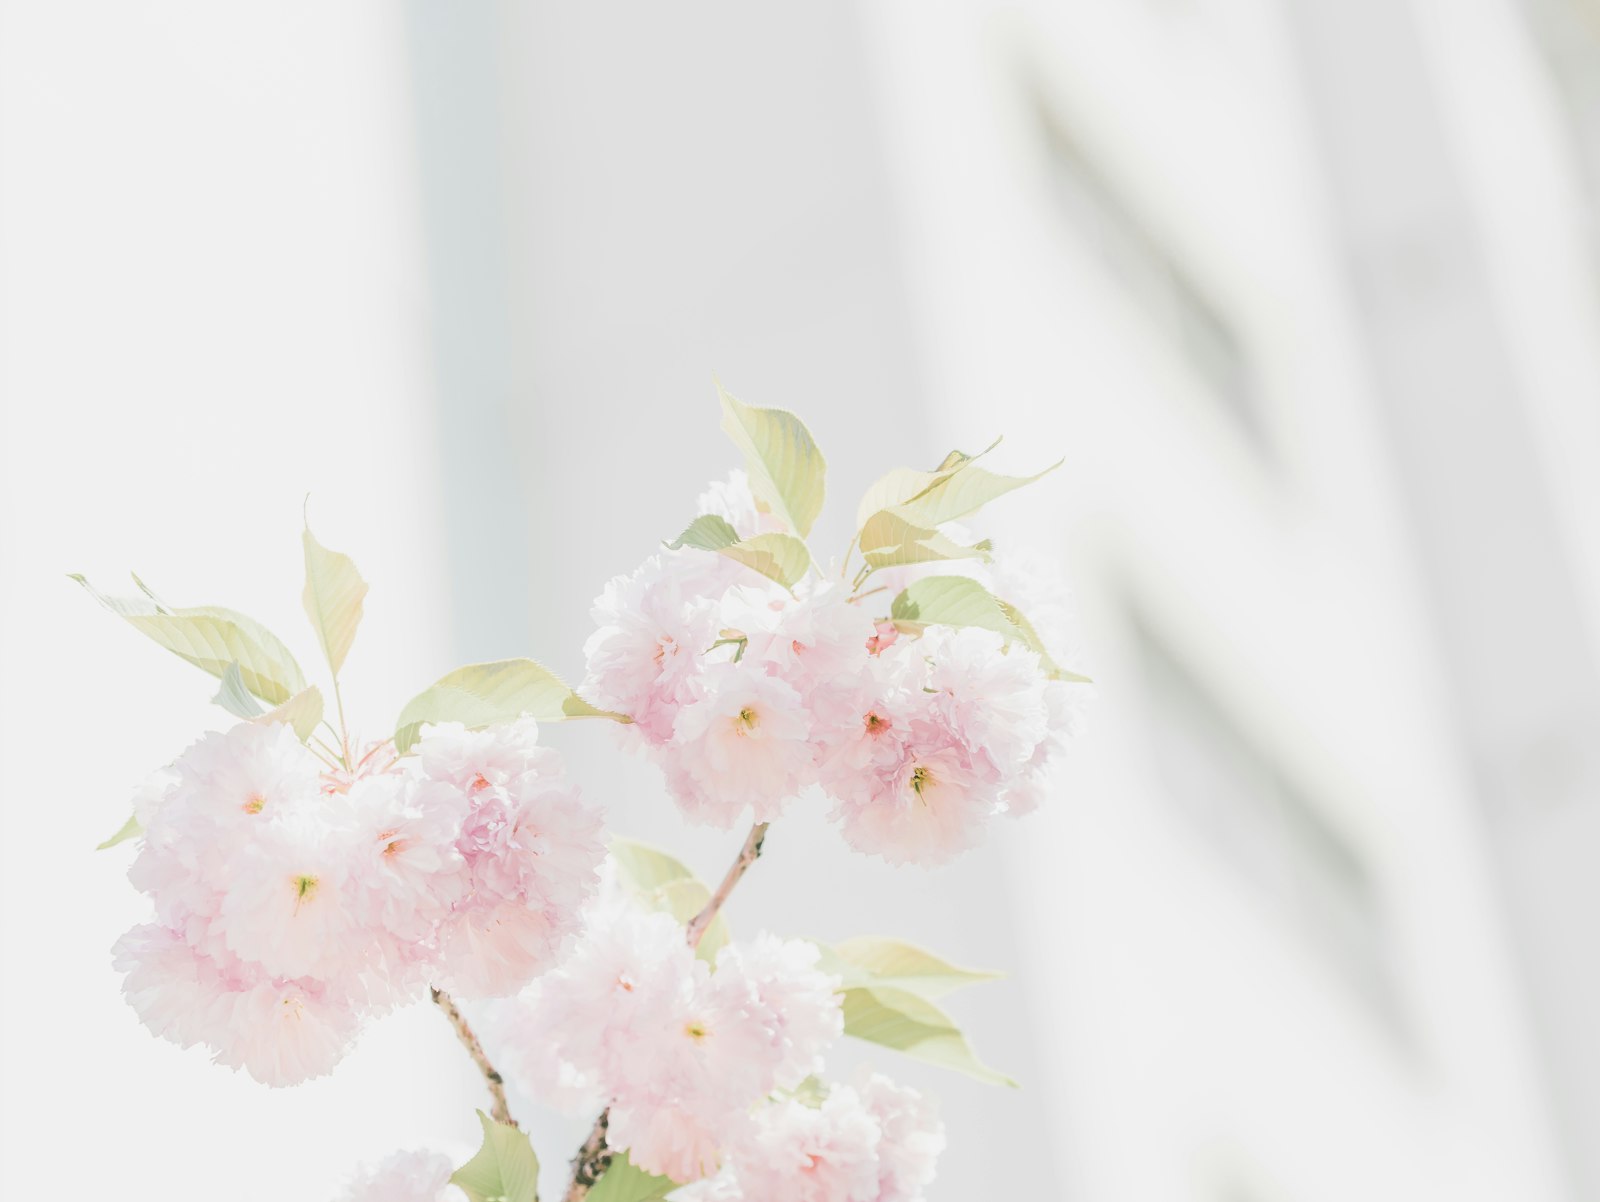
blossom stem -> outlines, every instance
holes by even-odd
[[[686,926],[686,940],[691,948],[696,948],[733,890],[761,855],[769,824],[761,821],[752,827],[737,858],[705,906]],[[562,1202],[583,1202],[593,1185],[603,1176],[614,1154],[606,1139],[610,1113],[607,1109],[599,1115],[590,1133],[572,1161],[573,1178]]]
[[[706,905],[687,925],[686,938],[691,948],[696,948],[734,888],[761,854],[769,823],[761,822],[753,826],[737,858]]]
[[[432,999],[449,1020],[458,1037],[485,1078],[492,1100],[490,1113],[495,1122],[516,1127],[516,1122],[510,1115],[502,1076],[489,1060],[480,1042],[453,999],[443,991],[433,987],[431,991]]]
[[[338,676],[335,674],[332,681],[340,727],[340,733],[341,761],[348,772],[350,766],[350,746],[348,728],[345,715]]]

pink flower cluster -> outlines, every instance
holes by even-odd
[[[587,929],[564,962],[490,1016],[499,1057],[519,1089],[565,1110],[583,1113],[609,1107],[608,1143],[647,1171],[702,1185],[680,1196],[702,1202],[743,1198],[803,1202],[912,1202],[931,1178],[944,1134],[930,1108],[914,1093],[873,1077],[856,1089],[835,1086],[819,1110],[795,1099],[816,1087],[824,1052],[844,1032],[838,978],[819,970],[816,945],[767,935],[721,948],[712,966],[693,954],[674,918],[613,900],[591,909]]]
[[[337,1202],[466,1202],[467,1195],[449,1181],[454,1169],[450,1159],[442,1154],[424,1151],[395,1152],[375,1165],[359,1169],[347,1183]]]
[[[203,737],[180,757],[139,804],[145,835],[129,879],[154,902],[155,921],[127,932],[114,951],[126,995],[146,1027],[182,1046],[204,1045],[220,1063],[244,1069],[264,1084],[287,1085],[326,1073],[340,1060],[364,1020],[414,998],[430,982],[467,998],[510,995],[554,961],[595,887],[604,852],[598,815],[581,805],[554,752],[537,745],[535,724],[526,720],[474,732],[450,724],[426,731],[415,756],[398,762],[376,750],[352,773],[323,776],[318,761],[286,725],[246,723]]]
[[[717,1175],[674,1192],[672,1202],[922,1202],[924,1187],[932,1182],[946,1137],[931,1105],[914,1090],[900,1087],[881,1075],[862,1073],[853,1085],[834,1085],[816,1104],[793,1096],[772,1100],[754,1111],[749,1129],[731,1151],[728,1163]]]
[[[597,629],[586,644],[589,696],[636,719],[624,737],[641,740],[662,768],[676,802],[690,819],[728,828],[749,807],[757,821],[773,820],[802,790],[819,783],[834,802],[832,814],[850,845],[896,863],[937,864],[976,844],[990,815],[1031,811],[1041,799],[1053,758],[1074,725],[1075,705],[1068,686],[1048,677],[1035,653],[986,629],[933,627],[913,638],[885,619],[896,590],[926,568],[885,571],[893,585],[854,599],[843,585],[803,580],[794,594],[723,556],[687,548],[655,554],[631,576],[612,579],[594,607]],[[737,472],[734,479],[702,499],[702,509],[728,518],[743,537],[761,531],[763,520]]]

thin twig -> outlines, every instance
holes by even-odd
[[[697,948],[706,931],[714,920],[734,888],[760,856],[769,824],[762,822],[753,826],[737,858],[706,905],[686,926],[686,938],[690,948]]]
[[[479,1040],[454,1001],[447,993],[435,988],[431,992],[432,999],[451,1023],[458,1037],[485,1078],[492,1100],[490,1115],[496,1122],[516,1127],[516,1123],[510,1115],[502,1076],[490,1062]]]
[[[761,854],[769,823],[754,824],[737,858],[705,906],[686,926],[686,940],[691,948],[696,948],[733,890]],[[606,1143],[609,1111],[602,1111],[585,1141],[572,1161],[573,1178],[562,1202],[582,1202],[610,1165],[614,1152]]]

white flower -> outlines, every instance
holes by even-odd
[[[758,1108],[748,1140],[735,1152],[735,1173],[744,1198],[766,1202],[876,1202],[879,1190],[877,1151],[882,1129],[853,1089],[840,1085],[816,1108],[789,1098]]]
[[[465,1199],[465,1193],[449,1182],[453,1169],[450,1159],[442,1154],[423,1151],[395,1152],[374,1166],[362,1166],[351,1178],[336,1202],[458,1202]]]
[[[945,1147],[945,1130],[932,1103],[915,1090],[899,1086],[879,1074],[858,1074],[856,1089],[863,1104],[878,1122],[880,1129],[878,1156],[879,1188],[876,1202],[921,1202],[923,1188],[934,1181],[938,1159]]]
[[[752,665],[727,663],[708,666],[695,682],[691,701],[680,710],[674,728],[673,759],[681,774],[676,783],[684,790],[677,798],[688,816],[724,828],[730,826],[748,804],[760,822],[778,817],[787,802],[813,779],[813,754],[809,716],[799,694],[790,685]]]
[[[822,1070],[824,1050],[843,1034],[843,1020],[839,992],[841,979],[816,968],[821,953],[817,945],[805,940],[785,940],[763,932],[748,942],[725,946],[717,957],[717,979],[742,977],[752,988],[755,1003],[762,1008],[765,1026],[776,1044],[778,1057],[772,1080],[779,1088],[794,1089],[807,1077]]]

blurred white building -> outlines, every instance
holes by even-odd
[[[1070,0],[660,5],[89,5],[94,12],[0,0],[0,767],[9,804],[0,895],[0,1178],[7,1198],[61,1188],[139,1198],[198,1196],[224,1178],[239,1200],[328,1196],[345,1165],[399,1146],[465,1147],[480,1086],[443,1025],[422,1006],[372,1031],[333,1079],[273,1094],[150,1039],[121,1008],[104,948],[143,908],[92,844],[122,820],[125,792],[208,719],[203,687],[69,591],[59,572],[144,567],[174,592],[238,605],[294,632],[299,501],[309,489],[324,541],[352,552],[374,584],[349,696],[375,727],[416,687],[462,661],[532,653],[576,677],[591,596],[678,528],[702,483],[730,466],[709,381],[804,414],[832,464],[821,545],[843,547],[854,496],[889,462],[927,463],[1006,433],[1001,469],[1068,462],[1024,500],[996,504],[988,533],[1053,551],[1070,564],[1101,704],[1056,805],[937,874],[893,869],[848,853],[815,814],[785,822],[729,913],[737,930],[898,934],[1011,977],[950,1002],[984,1057],[1026,1084],[1011,1093],[892,1057],[877,1064],[941,1096],[952,1139],[932,1198],[1088,1202],[1600,1202],[1600,873],[1600,682],[1600,310],[1599,20],[1592,0]],[[730,859],[737,838],[682,832],[653,772],[594,728],[551,732],[620,832],[672,844],[709,875]],[[581,1130],[535,1114],[531,1125],[552,1184]],[[73,804],[59,805],[61,765],[73,765]]]
[[[1017,907],[1039,959],[1034,1012],[1055,1088],[1054,1155],[1063,1197],[1218,1202],[1600,1198],[1600,975],[1593,950],[1600,927],[1600,690],[1594,658],[1600,560],[1600,374],[1592,194],[1580,186],[1594,134],[1595,45],[1545,44],[1563,70],[1550,71],[1516,5],[1338,0],[878,6],[869,18],[923,367],[934,412],[962,439],[998,425],[1069,449],[1070,505],[1034,525],[1074,561],[1106,706],[1051,834],[1020,840]],[[1582,91],[1564,111],[1559,84]]]

